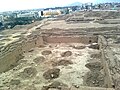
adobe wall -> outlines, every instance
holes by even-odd
[[[24,52],[26,52],[30,50],[30,49],[40,45],[43,45],[43,41],[42,37],[38,37],[34,38],[31,37],[30,41],[29,39],[25,39],[19,42],[15,42],[8,45],[3,48],[0,53],[0,73],[8,70],[13,67],[16,63],[16,62],[22,58],[24,57],[22,56]]]
[[[10,69],[12,66],[13,65],[21,58],[22,58],[22,54],[21,47],[17,46],[19,47],[16,47],[16,49],[11,51],[9,51],[4,55],[1,57],[0,58],[0,72],[3,72]]]
[[[23,39],[12,43],[6,46],[1,50],[0,55],[0,73],[8,70],[12,68],[16,63],[16,62],[22,58],[24,57],[21,55],[25,54],[23,53],[29,51],[30,49],[35,47],[39,47],[39,46],[44,44],[44,42],[51,43],[82,43],[87,44],[91,42],[89,41],[93,42],[97,42],[97,37],[95,36],[77,36],[73,37],[69,36],[46,36],[42,37],[38,35],[37,36],[35,35],[31,35],[31,36],[24,38]]]
[[[44,36],[43,39],[45,42],[50,43],[80,43],[89,44],[90,42],[94,43],[98,41],[98,40],[97,36],[71,36],[73,37],[69,36]]]
[[[107,59],[105,55],[105,51],[107,43],[103,36],[99,36],[98,39],[98,43],[100,47],[99,46],[102,56],[101,54],[102,58],[101,56],[102,60],[101,58],[102,62],[103,65],[105,67],[103,68],[105,73],[105,83],[108,88],[113,88],[113,83],[112,78],[110,74],[109,65],[108,67]]]
[[[101,50],[105,52],[103,53],[104,55],[104,62],[106,66],[105,71],[106,71],[107,81],[109,85],[110,86],[115,88],[115,90],[120,90],[120,73],[119,69],[120,67],[119,62],[120,64],[119,59],[116,58],[117,53],[118,55],[117,50],[115,53],[112,49],[111,46],[115,48],[114,49],[116,48],[117,49],[116,47],[119,47],[118,43],[117,45],[115,44],[109,44],[106,39],[102,36],[100,37],[102,41],[102,46],[103,50]]]

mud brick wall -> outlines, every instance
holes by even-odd
[[[26,52],[30,50],[30,49],[35,47],[36,46],[35,41],[35,40],[31,41],[27,41],[22,44],[22,51]]]
[[[48,43],[80,43],[89,44],[90,42],[94,43],[98,41],[98,38],[95,36],[78,36],[74,37],[66,36],[47,36],[43,37],[43,40]]]
[[[17,62],[22,56],[22,51],[20,47],[18,47],[20,46],[16,47],[16,49],[11,51],[9,51],[4,55],[0,57],[0,72],[3,72],[9,70],[13,64]]]
[[[102,48],[106,47],[104,50],[104,54],[103,52],[104,55],[104,59],[105,57],[104,61],[106,64],[106,73],[107,71],[106,75],[108,75],[107,80],[109,81],[107,81],[109,85],[109,86],[114,87],[115,87],[115,90],[120,90],[120,73],[119,75],[120,72],[119,67],[120,69],[119,59],[116,58],[115,52],[113,52],[110,46],[112,45],[113,48],[113,46],[116,48],[116,46],[114,46],[115,45],[114,43],[113,45],[111,43],[110,45],[106,43],[108,42],[106,41],[104,37],[100,37],[102,38]],[[106,46],[107,45],[107,48]]]
[[[113,83],[110,73],[109,67],[107,62],[107,58],[105,57],[105,53],[106,45],[107,45],[106,41],[103,36],[99,36],[98,39],[98,43],[100,47],[100,50],[102,55],[101,59],[102,57],[102,63],[104,67],[105,77],[105,81],[106,87],[111,88],[112,88]]]
[[[21,40],[18,42],[19,41],[10,44],[6,46],[1,50],[0,55],[0,73],[3,72],[7,71],[8,70],[15,65],[17,61],[23,58],[23,53],[28,51],[32,48],[36,47],[40,45],[43,45],[43,41],[42,37],[34,37],[33,35],[33,37],[26,39]]]
[[[94,37],[88,36],[83,36],[71,37],[61,36],[55,37],[57,36],[53,37],[55,36],[47,37],[49,36],[44,37],[33,35],[30,36],[25,38],[24,38],[21,40],[19,40],[10,44],[9,44],[2,49],[0,53],[0,73],[8,70],[12,67],[10,66],[14,66],[18,60],[21,60],[19,59],[23,58],[23,53],[28,51],[32,48],[36,47],[40,47],[39,46],[44,44],[44,42],[51,43],[81,43],[88,44],[90,42],[97,42],[97,37],[93,36]]]
[[[30,50],[32,48],[37,47],[44,44],[43,38],[42,37],[38,37],[34,39],[33,39],[23,42],[22,47],[22,51],[26,52]]]

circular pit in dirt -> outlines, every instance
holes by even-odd
[[[54,69],[50,69],[43,73],[43,77],[46,79],[53,79],[58,78],[60,73],[60,69],[56,68],[52,68]]]
[[[72,52],[71,51],[68,51],[64,52],[60,55],[63,57],[67,57],[72,55]]]
[[[46,50],[41,53],[43,55],[49,55],[53,53],[49,50]]]

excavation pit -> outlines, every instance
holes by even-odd
[[[19,63],[16,67],[12,67],[14,68],[6,72],[8,66],[9,68],[9,62],[10,62],[8,58],[6,59],[8,63],[4,65],[7,65],[6,69],[2,69],[0,70],[2,73],[4,70],[6,75],[10,74],[5,79],[4,76],[1,80],[1,85],[4,85],[4,81],[3,83],[2,80],[6,80],[9,78],[13,79],[20,78],[21,83],[24,82],[23,84],[32,84],[32,82],[37,82],[38,88],[43,89],[43,87],[46,88],[55,88],[48,86],[55,81],[59,81],[64,84],[67,85],[67,88],[74,87],[74,88],[78,88],[82,86],[86,87],[104,87],[102,88],[108,87],[103,65],[102,64],[101,56],[99,47],[98,38],[97,36],[86,36],[80,35],[82,36],[73,36],[75,37],[67,36],[42,36],[38,38],[38,40],[30,42],[26,42],[26,44],[18,50],[23,50],[13,54],[15,55],[10,59],[15,60],[14,56],[18,57],[16,55],[22,52],[23,58],[18,61],[26,61],[25,63],[23,62]],[[43,47],[41,49],[41,46],[45,46]],[[15,63],[14,60],[12,64]],[[93,61],[97,61],[95,62],[93,64]],[[10,55],[8,54],[7,58]],[[1,77],[3,74],[0,75]],[[11,55],[14,53],[10,54]],[[3,86],[6,87],[8,86]],[[50,89],[45,89],[48,90]]]
[[[94,76],[91,78],[87,75],[88,73],[88,72],[96,71],[95,72],[100,71],[97,74],[97,75],[100,74],[101,67],[101,63],[97,63],[97,61],[95,65],[92,66],[91,64],[91,68],[86,67],[87,64],[92,63],[90,60],[91,59],[97,60],[96,59],[90,57],[92,56],[90,55],[95,54],[100,52],[98,51],[100,50],[96,49],[89,48],[89,44],[77,43],[48,43],[47,42],[46,47],[42,48],[36,47],[34,48],[34,52],[30,53],[33,55],[30,57],[29,56],[29,52],[24,54],[25,56],[24,60],[25,59],[28,59],[28,62],[35,62],[33,65],[34,66],[35,66],[38,72],[39,76],[42,81],[40,82],[44,85],[41,87],[46,86],[48,85],[43,82],[46,82],[50,80],[50,83],[48,84],[52,83],[52,80],[55,80],[60,81],[68,85],[69,87],[73,85],[78,86],[91,86],[91,84],[92,80],[89,81],[89,85],[87,82],[88,82],[88,79],[83,79],[85,78],[93,79],[94,77]],[[84,46],[82,45],[87,46],[83,49],[75,49],[72,47],[70,46]],[[96,86],[103,87],[104,87],[104,84],[102,85],[96,85],[96,83],[99,84],[99,78],[98,81],[93,84],[92,87]],[[53,53],[43,55],[42,52],[45,51],[50,51]],[[43,63],[41,59],[40,63],[39,60],[42,58],[36,58],[39,57],[44,57]],[[34,61],[38,59],[39,59],[37,63]],[[99,58],[98,60],[100,62],[101,62]],[[104,79],[103,79],[102,83],[103,82],[104,82]],[[95,70],[97,67],[97,70],[95,71]],[[95,77],[97,78],[96,75]],[[103,78],[105,77],[100,77]],[[87,84],[84,83],[86,82]],[[50,47],[51,46],[53,47]]]

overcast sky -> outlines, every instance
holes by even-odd
[[[0,0],[0,12],[4,11],[15,10],[31,9],[38,8],[44,8],[48,7],[63,6],[68,5],[75,2],[87,3],[88,2],[93,2],[93,3],[97,1],[102,1],[100,0]]]

